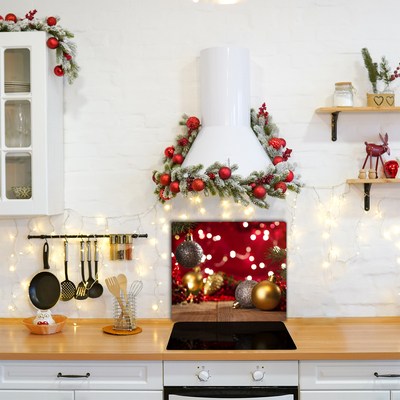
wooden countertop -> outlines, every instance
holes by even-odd
[[[204,360],[319,360],[329,359],[347,360],[400,359],[400,318],[396,317],[375,318],[288,319],[285,324],[297,347],[297,350],[258,350],[244,351],[240,350],[230,351],[165,351],[173,324],[169,319],[138,320],[138,325],[144,330],[137,335],[125,336],[110,335],[103,332],[101,328],[111,324],[110,320],[91,319],[79,320],[69,319],[61,332],[53,335],[34,335],[23,325],[21,319],[0,319],[0,358],[4,360]]]

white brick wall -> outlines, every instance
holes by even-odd
[[[399,142],[400,114],[340,115],[338,142],[330,141],[330,116],[314,114],[316,108],[331,105],[335,81],[352,81],[357,90],[355,105],[364,105],[369,85],[360,50],[366,46],[377,61],[384,54],[394,68],[400,60],[397,26],[400,4],[397,0],[372,1],[342,0],[252,0],[229,6],[219,6],[183,0],[163,0],[83,1],[71,0],[67,3],[35,2],[39,17],[61,15],[61,25],[75,33],[81,74],[73,86],[65,84],[65,215],[32,219],[0,219],[1,282],[0,287],[0,317],[23,317],[35,313],[26,296],[26,283],[42,266],[41,241],[28,242],[26,237],[33,227],[39,233],[74,232],[96,233],[141,231],[158,240],[156,248],[150,240],[137,240],[135,254],[140,258],[134,263],[109,263],[106,245],[103,251],[101,278],[122,272],[127,274],[130,281],[142,275],[144,289],[139,298],[138,316],[143,317],[170,317],[170,265],[161,255],[169,255],[169,240],[159,219],[178,220],[184,212],[192,219],[218,220],[227,211],[231,220],[247,219],[241,208],[232,204],[224,208],[216,199],[204,200],[205,216],[187,201],[174,200],[171,212],[154,205],[152,170],[160,167],[164,149],[172,144],[179,131],[178,120],[183,113],[200,116],[199,102],[198,59],[200,50],[213,46],[237,45],[250,48],[252,106],[258,108],[264,101],[287,142],[307,186],[297,198],[297,208],[292,208],[295,196],[289,195],[287,202],[271,201],[270,211],[256,210],[251,219],[284,219],[292,226],[289,271],[289,315],[293,317],[399,315],[399,213],[400,185],[376,185],[372,187],[371,212],[364,214],[362,185],[346,186],[346,178],[356,178],[365,156],[364,141],[377,141],[379,132],[388,133],[392,156],[400,156]],[[111,296],[106,292],[100,299],[77,302],[59,303],[53,310],[73,317],[94,317],[111,316]],[[52,268],[63,281],[62,243],[54,241]],[[70,278],[79,283],[77,245],[71,242]],[[11,9],[3,10],[22,16],[32,8],[31,1],[21,0]],[[331,249],[338,250],[337,260],[331,255],[329,267],[323,266]],[[322,238],[329,225],[324,217],[332,220],[329,239]],[[333,195],[342,200],[340,204],[331,200]],[[159,304],[159,311],[152,311],[153,304]]]

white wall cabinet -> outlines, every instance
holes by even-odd
[[[55,52],[47,47],[46,42],[50,36],[44,32],[1,32],[0,37],[0,215],[21,216],[58,214],[64,211],[63,147],[63,78],[57,77],[53,71],[56,65]]]
[[[300,361],[299,366],[299,374],[300,400],[385,400],[400,400],[400,361],[372,361]]]

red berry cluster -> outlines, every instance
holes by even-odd
[[[264,102],[260,108],[259,107],[259,112],[258,116],[260,117],[264,117],[265,119],[265,125],[269,124],[268,123],[268,115],[269,113],[265,110],[267,110],[266,105]]]
[[[215,179],[215,174],[211,173],[209,173],[207,174],[210,179],[213,180]]]
[[[193,301],[194,303],[199,304],[199,303],[204,301],[204,292],[202,288],[196,296],[193,295]]]
[[[179,140],[178,139],[178,144],[181,146],[186,146],[188,144],[189,140],[187,138],[183,138]]]
[[[274,177],[274,175],[268,174],[264,176],[258,179],[257,179],[256,183],[259,185],[268,184],[271,182]]]
[[[287,283],[280,275],[276,275],[277,281],[276,279],[276,284],[280,287],[282,294],[281,300],[277,308],[282,311],[286,311],[286,305],[287,301],[286,297]]]
[[[33,20],[34,18],[34,16],[37,12],[36,8],[35,10],[31,11],[28,12],[25,16],[25,18],[29,20]]]
[[[286,149],[284,153],[282,155],[284,161],[287,161],[291,154],[292,150],[290,149]]]
[[[399,77],[400,77],[400,64],[399,62],[399,66],[396,68],[391,76],[391,79],[392,81]]]
[[[179,304],[185,301],[186,301],[186,289],[183,287],[185,286],[180,285],[177,283],[172,283],[172,304]]]
[[[187,184],[188,190],[189,192],[193,191],[193,189],[192,185],[195,179],[191,177],[188,177],[187,180]]]

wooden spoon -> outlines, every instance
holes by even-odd
[[[127,302],[127,279],[125,275],[124,274],[120,274],[117,276],[117,280],[120,287],[123,293],[125,298],[125,302]]]

